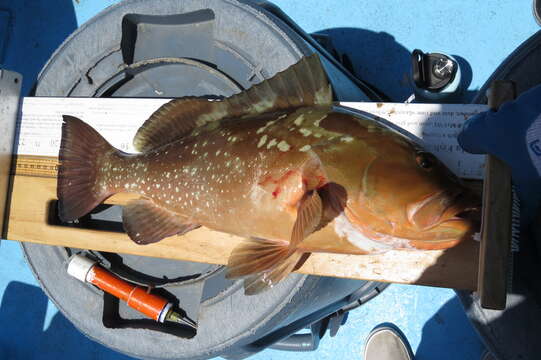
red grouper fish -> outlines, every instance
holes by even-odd
[[[317,55],[312,55],[250,89],[219,101],[196,98],[180,98],[163,105],[139,129],[134,139],[135,148],[141,153],[128,154],[112,147],[94,129],[75,117],[64,115],[58,181],[59,215],[65,222],[80,218],[114,193],[127,192],[141,196],[123,208],[123,225],[129,237],[138,244],[150,244],[170,236],[183,234],[201,226],[247,238],[232,253],[228,262],[229,278],[244,277],[245,294],[255,294],[277,283],[302,263],[311,252],[362,254],[380,253],[393,249],[445,249],[473,236],[478,223],[471,214],[477,209],[479,202],[442,163],[404,136],[378,121],[362,117],[333,104],[331,87]]]

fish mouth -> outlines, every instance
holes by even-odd
[[[461,233],[467,233],[472,234],[479,231],[481,222],[481,213],[480,209],[473,209],[467,209],[456,214],[439,223],[436,227],[446,227],[451,228]]]
[[[460,192],[455,198],[453,203],[444,213],[442,223],[457,222],[467,223],[479,230],[481,222],[481,198],[470,192]]]
[[[409,205],[407,211],[408,219],[413,226],[423,231],[429,231],[438,228],[446,227],[469,232],[474,229],[478,229],[480,225],[481,209],[481,200],[477,195],[469,191],[460,190],[452,193],[442,191],[437,193],[432,194],[418,202]]]
[[[475,233],[479,232],[481,220],[481,203],[480,198],[473,194],[468,192],[459,192],[452,196],[440,194],[427,201],[425,206],[419,208],[420,213],[414,216],[417,237],[409,242],[416,248],[430,250],[444,249],[452,247],[463,241],[471,240]],[[428,215],[429,222],[426,220]]]

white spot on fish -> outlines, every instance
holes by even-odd
[[[263,132],[269,127],[277,121],[278,120],[271,120],[273,121],[268,121],[264,126],[258,129],[257,128],[256,134],[259,134]],[[278,119],[280,119],[279,117]]]
[[[277,144],[277,143],[276,139],[271,139],[269,143],[267,145],[267,149],[269,149],[275,145]]]
[[[286,142],[282,140],[282,141],[279,142],[277,146],[279,150],[285,152],[289,150],[290,149],[290,145]]]
[[[311,130],[305,128],[301,128],[300,130],[299,128],[299,131],[302,135],[306,137],[310,135],[312,133]]]
[[[349,136],[342,136],[341,139],[341,141],[345,142],[349,142],[348,143],[353,141],[354,139],[353,137]]]
[[[265,144],[267,139],[267,135],[263,135],[260,140],[258,144],[257,145],[258,148],[262,147]]]
[[[310,145],[306,145],[299,149],[302,152],[306,152],[310,150],[311,148],[311,146]]]
[[[314,125],[318,127],[320,126],[320,122],[326,118],[327,116],[327,114],[325,114],[325,115],[318,119],[314,121]]]
[[[298,126],[302,126],[301,125],[304,119],[304,114],[301,114],[300,116],[295,119],[294,124]]]

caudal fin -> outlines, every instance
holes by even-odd
[[[294,270],[306,259],[305,254],[297,250],[292,250],[288,241],[270,240],[255,238],[252,238],[242,243],[233,250],[228,262],[227,278],[234,278],[245,277],[244,281],[245,295],[253,295],[259,293],[274,286]]]
[[[57,186],[57,196],[59,200],[59,218],[64,221],[73,221],[88,213],[106,198],[111,195],[109,191],[97,186],[98,168],[98,162],[107,154],[116,151],[108,142],[91,127],[76,117],[63,115],[62,135],[59,156],[59,162]]]

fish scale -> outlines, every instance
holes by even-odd
[[[244,210],[242,202],[258,188],[263,187],[266,200],[259,198],[261,202],[271,200],[280,208],[303,189],[302,179],[298,177],[288,179],[283,177],[288,172],[299,167],[308,158],[303,146],[326,142],[328,138],[303,136],[299,138],[300,129],[309,129],[318,120],[330,113],[330,108],[318,111],[317,116],[310,118],[309,113],[313,113],[315,109],[302,109],[287,117],[278,116],[275,120],[253,119],[238,122],[225,120],[217,129],[201,130],[196,137],[190,137],[144,154],[124,158],[116,156],[104,175],[110,191],[114,192],[122,189],[148,197],[158,204],[178,213],[183,218],[197,217],[198,223],[242,236],[249,236],[255,234],[241,231],[236,219]],[[252,210],[244,216],[246,222],[255,223],[269,218],[269,211],[263,211],[268,208],[262,205],[260,212]],[[276,168],[277,162],[288,152],[296,153]],[[271,234],[259,233],[258,236],[269,237],[284,237],[284,232],[276,233]],[[287,179],[294,191],[280,191]],[[277,227],[285,230],[292,225],[295,219],[291,214],[287,218],[289,226]],[[264,186],[266,177],[271,178],[271,186]],[[222,208],[224,204],[230,207],[231,212],[223,212]],[[305,118],[304,128],[296,119]],[[161,174],[150,179],[148,174]],[[284,225],[285,218],[277,219]],[[261,145],[261,139],[266,139],[265,144]],[[269,147],[273,140],[275,144]],[[159,163],[153,159],[160,159]]]

